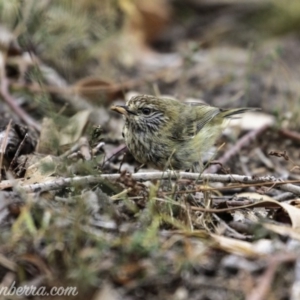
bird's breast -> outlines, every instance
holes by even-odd
[[[123,130],[124,137],[126,145],[129,150],[136,160],[143,164],[149,163],[161,169],[165,167],[167,159],[169,156],[169,152],[170,148],[160,135],[159,132],[153,133],[141,129],[133,128],[129,126],[125,126]]]

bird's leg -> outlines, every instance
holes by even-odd
[[[121,168],[123,164],[127,153],[125,153],[122,158],[119,168],[118,173],[121,173]]]
[[[201,173],[202,169],[203,171],[203,166],[202,162],[198,161],[200,162],[197,162],[193,163],[191,170],[192,168],[192,172],[197,173]]]
[[[136,173],[142,168],[146,165],[144,164],[143,164],[139,166],[134,168],[134,172]]]

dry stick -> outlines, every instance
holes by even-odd
[[[273,196],[273,199],[279,202],[281,202],[289,200],[293,198],[294,198],[293,194],[289,192],[284,192],[286,193],[279,194],[281,195]]]
[[[97,154],[99,153],[97,152],[99,152],[101,148],[103,148],[104,145],[105,147],[105,142],[99,142],[92,150],[92,154],[93,156]]]
[[[3,158],[6,150],[8,138],[11,127],[11,124],[12,120],[10,120],[8,126],[7,126],[5,134],[4,139],[2,139],[2,142],[0,146],[0,170],[1,170],[3,162]],[[0,172],[0,181],[2,180],[1,171]]]
[[[73,153],[79,150],[80,146],[80,145],[81,144],[77,143],[75,144],[68,150],[64,153],[59,156],[59,158],[65,158],[67,157]]]
[[[299,142],[300,140],[300,133],[286,129],[281,129],[280,128],[279,133],[282,135],[292,140],[294,140]]]
[[[86,137],[82,137],[79,139],[80,151],[80,152],[85,161],[90,161],[92,157],[91,155],[91,151],[89,145],[89,143]]]
[[[12,161],[11,162],[9,166],[9,169],[11,169],[11,168],[15,163],[17,159],[19,156],[19,154],[22,149],[27,137],[28,137],[28,133],[26,133],[23,139],[19,145],[17,151],[16,151]]]
[[[222,175],[218,174],[203,174],[199,177],[198,173],[166,171],[166,172],[137,173],[128,175],[136,180],[149,181],[147,180],[175,179],[182,178],[195,180],[200,179],[206,182],[217,182],[230,183],[237,182],[247,184],[261,183],[263,185],[276,185],[282,190],[288,191],[300,196],[300,187],[290,183],[300,183],[300,180],[281,181],[273,177],[262,177],[254,178],[250,176],[246,176],[233,174]],[[69,186],[72,184],[97,184],[104,180],[115,180],[125,175],[115,174],[103,174],[99,176],[79,176],[71,178],[60,178],[49,182],[26,185],[20,187],[26,192],[39,192],[59,189],[63,187]],[[0,189],[2,188],[0,182]]]
[[[269,299],[269,293],[270,293],[276,272],[280,264],[293,262],[297,259],[297,255],[290,253],[282,253],[284,254],[279,254],[269,258],[269,264],[266,270],[263,275],[259,278],[258,283],[256,287],[252,289],[251,293],[245,298],[248,300],[260,300]]]
[[[230,226],[222,219],[215,213],[212,213],[213,216],[221,225],[225,227],[228,232],[230,232],[231,237],[242,240],[246,240],[248,238],[245,235],[238,232],[233,228]]]
[[[0,94],[4,100],[17,115],[30,127],[32,127],[38,131],[42,130],[41,129],[41,126],[33,119],[16,103],[16,99],[9,93],[9,91],[8,87],[9,83],[8,79],[4,76],[1,79],[0,90]]]
[[[208,168],[204,171],[205,174],[210,173],[215,173],[219,170],[221,166],[226,164],[231,158],[239,152],[242,148],[246,146],[260,135],[271,126],[267,124],[255,130],[251,131],[238,140],[236,144],[225,153],[224,154],[221,158],[217,160],[219,164],[217,165],[213,165]]]
[[[126,146],[123,144],[119,146],[118,145],[117,149],[115,149],[114,153],[108,158],[103,162],[103,166],[112,159],[118,155],[126,151]]]
[[[190,206],[191,210],[196,211],[204,212],[209,213],[216,213],[229,212],[238,210],[243,209],[260,207],[269,208],[277,208],[280,206],[275,203],[277,202],[271,202],[265,203],[268,201],[263,201],[261,202],[257,202],[255,203],[232,207],[221,208],[219,209],[209,208],[205,208],[197,206]]]

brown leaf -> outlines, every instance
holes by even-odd
[[[144,266],[139,263],[129,263],[119,266],[116,274],[114,277],[114,279],[117,283],[122,284],[127,284],[136,278],[141,276],[144,271]]]
[[[80,95],[88,100],[93,104],[98,105],[108,105],[112,101],[118,98],[123,98],[123,94],[126,90],[121,89],[119,85],[115,85],[115,84],[107,80],[102,79],[97,77],[91,77],[87,77],[82,79],[78,81],[73,85],[73,89]]]
[[[153,42],[161,33],[166,27],[169,22],[171,15],[171,8],[168,2],[164,0],[139,0],[135,1],[129,0],[119,0],[120,9],[121,8],[125,14],[127,18],[125,24],[126,28],[130,34],[135,35],[143,43],[147,44]]]

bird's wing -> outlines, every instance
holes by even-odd
[[[199,106],[197,113],[196,128],[196,134],[209,122],[214,118],[220,113],[220,109],[216,107],[206,106],[208,105],[204,105],[202,106],[201,106],[201,110],[199,110],[200,108]]]
[[[171,139],[175,140],[182,141],[188,140],[192,138],[209,122],[217,115],[221,112],[219,108],[209,106],[209,105],[198,103],[198,105],[193,104],[193,108],[192,106],[191,109],[187,110],[181,114],[181,118],[178,121],[178,126],[174,126],[174,127],[171,133]],[[185,123],[185,126],[181,125]]]

